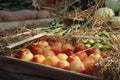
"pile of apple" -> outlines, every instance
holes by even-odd
[[[28,61],[36,62],[36,63],[52,66],[59,68],[66,69],[66,70],[75,71],[81,73],[83,73],[91,75],[93,74],[94,65],[97,63],[100,58],[103,59],[107,57],[107,53],[102,53],[98,48],[94,48],[88,49],[83,45],[80,45],[74,46],[69,43],[63,44],[62,43],[57,41],[52,43],[48,43],[47,41],[41,41],[37,43],[34,43],[30,45],[23,49],[19,50],[16,57],[23,60]]]

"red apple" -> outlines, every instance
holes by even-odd
[[[68,56],[67,61],[70,63],[75,60],[77,60],[81,61],[79,57],[77,55],[73,54],[74,55]]]
[[[58,55],[57,53],[57,57],[60,59],[58,60],[61,60],[65,61],[68,57],[65,53],[60,53]]]
[[[51,50],[56,54],[56,55],[63,52],[62,48],[53,48],[53,46]]]
[[[29,61],[33,58],[33,54],[29,51],[29,49],[24,48],[26,49],[21,49],[18,53],[17,58],[27,61]]]
[[[53,56],[55,55],[46,57],[46,59],[44,64],[47,65],[52,66],[56,66],[56,64],[60,61],[57,56]]]
[[[43,54],[43,50],[39,47],[37,45],[31,44],[33,45],[30,45],[27,47],[34,55],[39,54]]]
[[[59,61],[56,65],[56,67],[64,69],[67,69],[69,65],[69,62],[67,61]]]
[[[75,54],[76,53],[80,51],[86,50],[86,46],[82,45],[78,45],[80,46],[76,46],[74,50]]]
[[[93,67],[89,67],[83,72],[84,74],[93,75],[94,69],[94,65]]]
[[[81,62],[82,61],[86,58],[88,57],[87,53],[82,51],[83,52],[80,51],[75,54],[80,58]]]
[[[91,48],[93,49],[89,49],[85,51],[88,55],[88,56],[92,54],[101,54],[101,51],[97,48]]]
[[[42,55],[35,55],[32,59],[31,61],[33,62],[40,63],[44,63],[45,59],[46,58]]]
[[[88,57],[89,55],[94,53],[94,50],[93,49],[89,49],[85,51],[87,53]]]
[[[67,60],[70,64],[74,59],[74,58],[70,56],[68,56]]]
[[[62,53],[68,54],[66,55],[70,56],[74,54],[74,51],[71,49],[66,49],[62,51],[64,52]]]
[[[77,60],[75,60],[71,62],[69,66],[69,68],[71,71],[82,72],[85,70],[85,66],[84,65],[81,61]]]

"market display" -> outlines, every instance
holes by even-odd
[[[33,24],[20,29],[15,29],[13,30],[14,34],[9,34],[13,32],[5,32],[7,33],[0,32],[0,54],[6,56],[6,55],[15,60],[17,60],[27,64],[32,64],[34,67],[37,63],[37,68],[41,67],[49,68],[59,72],[59,70],[64,73],[67,72],[71,74],[69,75],[73,74],[73,76],[80,76],[78,75],[85,77],[81,80],[87,80],[85,79],[92,77],[90,78],[96,77],[100,79],[101,80],[119,80],[120,78],[120,0],[100,0],[94,1],[94,0],[89,4],[90,1],[85,0],[86,4],[83,6],[77,6],[84,3],[83,1],[67,1],[72,3],[67,5],[67,3],[62,1],[63,0],[56,0],[62,3],[59,5],[63,4],[66,6],[64,10],[62,5],[62,9],[55,10],[54,5],[56,6],[57,5],[60,9],[61,7],[52,1],[50,5],[44,4],[44,6],[48,6],[52,8],[53,9],[54,8],[53,12],[58,13],[58,11],[60,16],[53,20],[42,25]],[[22,18],[24,20],[28,19],[37,19],[50,18],[52,13],[51,13],[46,10],[40,11],[24,10],[19,11],[15,13],[6,13],[7,17],[2,16],[0,19],[2,21],[6,21],[6,20],[10,21],[14,19],[18,20],[18,18]],[[44,36],[35,38],[35,36],[39,35],[41,34],[47,34]],[[57,79],[56,77],[52,76],[49,78]],[[0,14],[5,15],[5,14],[0,12]],[[73,8],[72,4],[76,6]],[[45,77],[50,77],[47,75],[45,75]],[[37,14],[37,18],[36,18],[36,14]],[[98,80],[96,79],[94,78],[94,80]],[[22,14],[24,15],[19,15]]]
[[[35,62],[41,64],[52,66],[65,69],[78,72],[87,74],[91,75],[93,74],[93,70],[94,66],[99,60],[99,58],[103,59],[107,57],[108,55],[108,53],[103,53],[97,48],[90,48],[92,49],[87,48],[83,45],[72,46],[70,43],[63,44],[60,42],[54,42],[50,44],[48,43],[50,42],[44,41],[39,41],[41,42],[30,44],[32,45],[27,46],[27,48],[22,49],[17,53],[16,57],[22,60]]]

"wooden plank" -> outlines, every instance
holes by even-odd
[[[30,41],[41,37],[47,35],[45,33],[43,34],[39,34],[26,39],[15,43],[10,44],[7,46],[5,47],[8,48],[13,48],[17,46],[25,43]]]
[[[38,34],[29,38],[23,40],[18,42],[12,43],[5,47],[7,55],[11,56],[13,53],[14,55],[13,50],[14,52],[13,48],[21,45],[33,40],[35,40],[43,36],[48,35],[45,33],[41,33],[43,34]]]
[[[1,56],[0,59],[0,68],[4,70],[6,70],[10,72],[18,73],[27,74],[31,75],[40,76],[53,79],[58,80],[100,80],[102,79],[97,77],[84,74],[75,72],[62,69],[53,67],[52,66],[48,66],[44,65],[31,62],[23,61],[15,58],[9,57],[5,56],[7,57]]]
[[[56,18],[50,18],[46,19],[41,19],[31,20],[21,21],[7,22],[0,22],[0,31],[2,31],[10,29],[18,28],[19,27],[28,25],[33,24],[39,23],[47,21],[49,22],[55,19]]]

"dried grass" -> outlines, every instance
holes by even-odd
[[[97,64],[96,63],[95,69],[95,73],[93,73],[97,76],[101,77],[102,79],[103,80],[120,80],[120,52],[118,53],[113,53],[107,58],[101,61]]]

